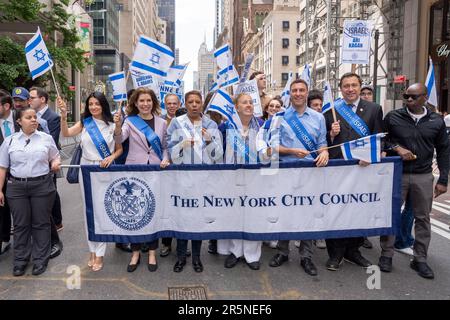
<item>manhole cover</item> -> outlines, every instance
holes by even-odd
[[[191,287],[169,287],[168,290],[169,300],[207,300],[207,296],[205,287],[200,286],[195,286]]]

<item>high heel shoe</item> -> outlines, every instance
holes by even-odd
[[[101,270],[102,270],[103,266],[103,257],[96,257],[95,260],[95,262],[92,267],[92,271],[97,272]]]
[[[129,264],[127,267],[127,272],[129,272],[130,273],[135,271],[140,263],[140,254],[138,260],[136,264]]]

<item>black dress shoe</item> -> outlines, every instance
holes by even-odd
[[[22,265],[24,266],[14,266],[13,271],[13,276],[17,277],[22,276],[25,274],[26,266],[27,265]]]
[[[195,257],[197,258],[193,258],[192,261],[193,268],[195,272],[199,273],[203,272],[203,265],[199,257]]]
[[[359,251],[355,251],[345,255],[344,258],[344,260],[350,263],[355,264],[364,268],[367,268],[371,266],[373,264],[372,263],[363,257]]]
[[[136,264],[129,264],[127,267],[127,272],[131,273],[135,271],[140,263],[140,255]]]
[[[39,265],[35,264],[33,267],[32,271],[32,275],[36,276],[40,275],[46,271],[47,265],[48,264],[43,264]]]
[[[331,271],[338,271],[343,262],[343,258],[330,258],[326,263],[326,268]]]
[[[171,247],[165,246],[163,246],[160,250],[160,257],[166,257],[170,254],[171,250]]]
[[[184,260],[178,260],[174,266],[173,271],[177,273],[182,272],[184,267],[186,264],[186,259],[182,259]]]
[[[318,272],[317,273],[317,269],[314,264],[310,258],[302,258],[300,264],[301,265],[306,273],[311,276],[317,276]]]
[[[288,256],[283,255],[279,253],[278,253],[270,260],[269,265],[271,267],[278,267],[282,265],[283,263],[288,261]]]
[[[379,258],[379,262],[378,265],[381,271],[384,272],[388,273],[392,271],[392,258],[382,256]]]
[[[153,264],[148,263],[150,264],[148,264],[148,269],[150,272],[154,272],[158,269],[158,265],[157,263]]]
[[[417,272],[422,277],[428,279],[434,279],[434,273],[432,269],[430,268],[426,262],[417,262],[414,260],[410,262],[410,267]]]
[[[55,258],[61,254],[63,249],[63,245],[61,241],[60,242],[53,244],[51,248],[50,259],[51,259]]]
[[[116,243],[115,246],[116,248],[121,250],[122,251],[131,253],[132,251],[131,246],[128,242],[128,244],[120,243]]]
[[[373,248],[373,244],[371,242],[368,238],[364,238],[364,242],[362,246],[367,249],[371,249]]]
[[[208,246],[208,253],[210,254],[214,254],[212,255],[218,254],[217,247],[217,240],[210,240]]]
[[[259,270],[260,268],[260,263],[259,261],[255,261],[255,262],[248,263],[247,261],[247,265],[248,265],[250,269],[255,270]]]
[[[240,258],[237,258],[235,255],[231,253],[226,259],[224,265],[225,268],[233,268],[239,262]]]

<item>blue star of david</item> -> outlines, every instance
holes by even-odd
[[[356,148],[361,148],[365,146],[366,142],[363,140],[357,140],[359,141],[355,141],[353,144],[353,147]]]
[[[157,66],[160,62],[160,60],[161,56],[158,54],[152,54],[152,56],[150,60],[151,63],[155,65],[156,64]]]
[[[236,112],[234,107],[230,105],[226,104],[228,105],[225,105],[225,108],[230,115],[232,115]]]
[[[42,49],[38,50],[35,50],[35,54],[32,56],[35,57],[38,62],[41,61],[45,61],[45,57],[46,55],[43,51]]]

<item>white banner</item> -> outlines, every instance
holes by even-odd
[[[370,51],[371,43],[371,37],[373,26],[373,22],[364,20],[346,20],[345,19],[343,29],[342,63],[355,64],[369,64]]]
[[[161,237],[170,237],[190,239],[227,239],[240,238],[252,240],[277,239],[316,239],[393,234],[399,221],[401,200],[401,162],[399,158],[391,158],[365,168],[355,165],[356,162],[332,161],[330,166],[325,168],[314,168],[312,162],[304,161],[281,163],[277,175],[264,175],[258,166],[215,165],[211,166],[178,166],[162,171],[156,166],[117,166],[107,169],[91,166],[82,166],[89,234],[89,240],[127,243],[148,241]]]
[[[263,111],[260,98],[258,88],[257,81],[258,80],[254,79],[239,84],[234,91],[235,91],[235,96],[236,96],[241,93],[245,93],[251,96],[252,100],[253,100],[254,110],[254,114],[256,117],[260,117],[263,115]]]

